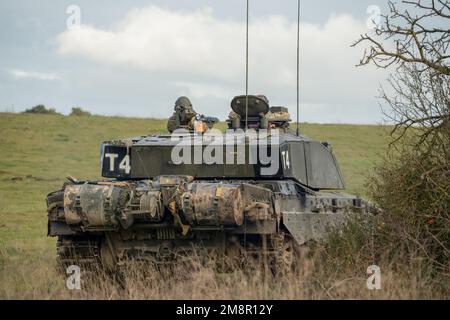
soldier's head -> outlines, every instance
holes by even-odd
[[[184,96],[181,96],[176,100],[174,110],[177,111],[181,109],[182,110],[192,110],[192,104],[188,98]]]
[[[183,96],[181,97],[180,97],[176,100],[174,108],[175,112],[175,116],[177,125],[187,125],[195,115],[196,114],[189,99],[187,97]]]

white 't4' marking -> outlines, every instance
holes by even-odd
[[[289,169],[290,167],[289,151],[287,149],[286,151],[282,151],[282,156],[283,162],[285,169]]]
[[[126,155],[120,163],[119,165],[119,169],[124,170],[126,174],[129,174],[130,172],[131,167],[130,166],[129,155]]]
[[[106,152],[105,157],[110,159],[110,171],[114,171],[115,164],[115,160],[118,156],[118,154],[107,153]]]

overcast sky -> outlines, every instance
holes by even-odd
[[[21,111],[37,104],[44,104],[66,114],[76,105],[97,114],[164,118],[170,115],[176,98],[182,94],[190,97],[196,111],[223,119],[228,115],[231,97],[245,93],[245,0],[216,1],[211,0],[153,1],[136,0],[122,1],[88,1],[16,0],[0,2],[0,111]],[[301,49],[301,121],[325,123],[382,123],[382,117],[377,98],[379,84],[388,76],[385,72],[371,67],[355,68],[364,48],[350,48],[351,43],[362,33],[370,32],[367,25],[370,14],[369,6],[376,5],[385,13],[387,1],[365,0],[314,1],[302,0]],[[250,55],[249,92],[255,94],[265,94],[272,105],[284,105],[290,108],[291,114],[295,119],[296,82],[296,0],[250,0]],[[77,20],[66,11],[71,4],[81,9],[81,27],[68,28],[66,24]]]

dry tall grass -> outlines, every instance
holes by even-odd
[[[421,261],[411,261],[410,266],[399,266],[393,261],[386,260],[377,262],[381,269],[382,283],[381,290],[368,290],[366,284],[367,277],[366,270],[368,264],[351,266],[355,261],[342,261],[341,257],[332,257],[333,252],[327,247],[317,246],[299,260],[299,271],[275,277],[262,272],[263,268],[238,269],[228,273],[220,273],[211,265],[206,265],[195,258],[184,264],[166,268],[158,271],[152,266],[135,263],[122,267],[121,272],[122,276],[119,280],[99,270],[81,274],[81,290],[69,290],[66,286],[66,275],[58,272],[56,264],[45,255],[31,264],[8,264],[1,274],[0,299],[161,299],[289,299],[436,299],[449,298],[449,293],[442,282],[438,283],[432,275],[424,273]],[[365,260],[355,252],[355,258],[360,262]],[[1,259],[6,259],[6,252],[2,248]]]

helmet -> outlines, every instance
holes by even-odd
[[[176,110],[180,107],[184,108],[185,109],[192,109],[192,104],[188,97],[182,96],[178,98],[175,103],[175,110]]]

